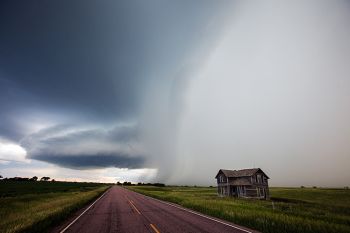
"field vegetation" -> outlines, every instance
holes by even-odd
[[[142,186],[130,186],[129,189],[160,199],[172,202],[197,211],[257,230],[268,233],[312,233],[316,232],[323,233],[341,233],[350,232],[350,190],[346,189],[295,188],[270,188],[271,200],[267,201],[263,200],[241,199],[225,197],[217,197],[216,188],[192,187],[164,187]]]
[[[63,182],[44,182],[22,181],[0,181],[0,232],[6,233],[19,232],[46,232],[52,227],[65,219],[71,214],[84,206],[103,193],[109,186],[105,184],[89,183]]]

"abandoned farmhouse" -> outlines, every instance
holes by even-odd
[[[251,168],[253,169],[233,170],[228,170],[220,169],[216,176],[218,188],[218,195],[223,196],[244,197],[248,198],[269,199],[269,195],[268,182],[269,177],[259,168]]]

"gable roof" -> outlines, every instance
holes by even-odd
[[[233,170],[220,169],[216,176],[215,177],[216,179],[220,172],[221,172],[227,177],[248,177],[252,176],[259,171],[261,171],[269,180],[269,177],[259,168],[251,168],[251,169]]]

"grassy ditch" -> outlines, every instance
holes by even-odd
[[[0,226],[1,232],[7,233],[18,232],[45,232],[51,227],[67,218],[71,214],[95,199],[105,191],[110,186],[106,185],[86,183],[52,182],[0,182]]]
[[[191,187],[173,187],[129,186],[131,190],[150,196],[182,205],[183,206],[203,213],[223,219],[257,230],[268,233],[330,233],[334,232],[341,233],[350,232],[350,190],[340,189],[280,188],[270,188],[271,197],[270,201],[253,200],[247,199],[224,198],[218,197],[215,188]]]

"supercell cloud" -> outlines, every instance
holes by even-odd
[[[76,169],[91,169],[107,167],[126,168],[158,168],[172,160],[175,150],[175,146],[176,123],[178,115],[182,108],[177,102],[182,83],[178,74],[190,62],[195,59],[193,53],[201,47],[211,44],[220,28],[221,13],[224,9],[222,3],[203,2],[199,9],[198,3],[151,1],[152,2],[136,1],[131,3],[110,1],[72,1],[50,2],[36,1],[29,3],[6,1],[1,3],[0,12],[0,85],[0,137],[24,148],[28,159],[43,161],[64,167]]]
[[[16,176],[21,170],[30,175],[48,172],[53,175],[63,173],[79,175],[87,180],[94,175],[108,174],[120,180],[127,176],[139,182],[141,176],[158,181],[179,184],[212,184],[214,175],[219,168],[233,168],[262,167],[270,176],[273,185],[321,185],[330,186],[349,185],[350,174],[347,167],[350,151],[350,128],[347,122],[350,117],[350,56],[350,4],[346,1],[314,1],[289,3],[278,1],[255,2],[237,1],[81,1],[38,1],[24,2],[10,0],[0,2],[0,169]],[[330,175],[320,179],[326,169]],[[27,162],[21,165],[18,161]]]

